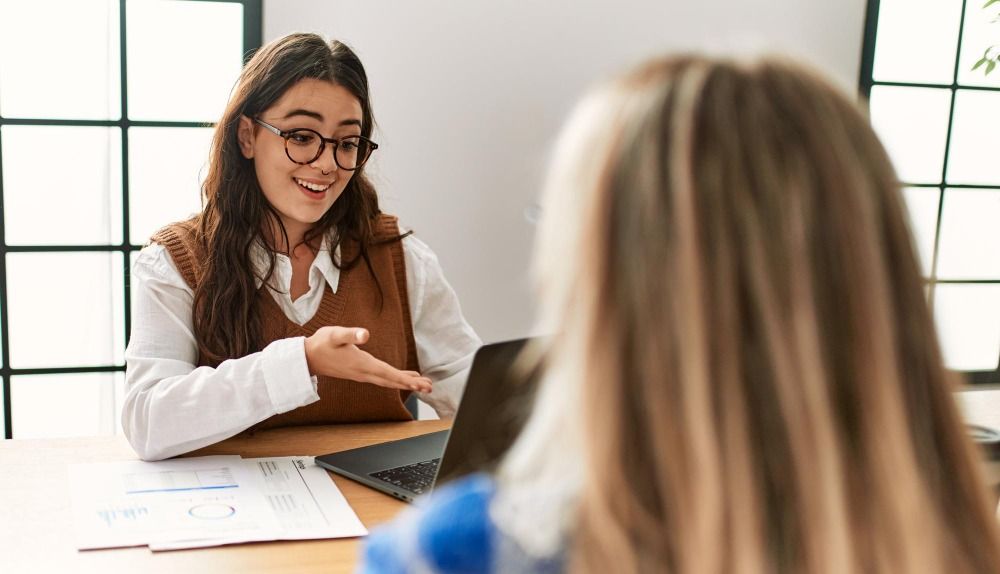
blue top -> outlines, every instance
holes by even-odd
[[[362,574],[399,574],[411,572],[450,573],[488,573],[511,571],[545,573],[562,571],[561,557],[542,559],[528,557],[499,531],[490,514],[490,505],[496,493],[496,482],[485,474],[475,474],[434,490],[432,495],[406,511],[393,522],[372,532],[364,548],[362,565],[358,572]]]

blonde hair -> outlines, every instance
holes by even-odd
[[[584,572],[942,572],[1000,572],[1000,543],[977,460],[952,399],[953,381],[943,367],[893,169],[875,135],[855,105],[809,71],[777,60],[739,63],[684,56],[652,62],[590,95],[579,107],[561,139],[545,194],[535,267],[541,286],[542,328],[559,331],[546,345],[546,377],[527,427],[501,468],[501,486],[516,492],[555,482],[572,491],[573,501],[560,506],[558,524],[569,536],[569,566]]]

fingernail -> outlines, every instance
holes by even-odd
[[[363,341],[365,335],[365,331],[362,329],[360,329],[356,331],[356,340],[359,341]]]

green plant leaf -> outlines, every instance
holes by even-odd
[[[989,59],[985,57],[984,57],[980,59],[979,59],[973,67],[972,72],[981,67],[989,61]]]
[[[998,2],[1000,2],[1000,0],[987,0],[987,1],[983,6],[983,8],[986,8]]]
[[[992,60],[990,60],[986,65],[985,75],[989,75],[994,69],[996,66],[996,61]]]

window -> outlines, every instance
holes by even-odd
[[[23,438],[117,433],[124,383],[124,350],[130,325],[129,268],[134,255],[158,227],[200,210],[200,186],[214,122],[222,111],[246,56],[261,45],[261,0],[40,0],[0,3],[0,277],[0,370],[5,438]]]
[[[996,156],[1000,131],[1000,72],[988,75],[973,67],[991,45],[1000,45],[1000,23],[994,23],[1000,7],[984,8],[982,0],[869,0],[860,82],[863,94],[869,98],[871,121],[887,149],[905,186],[904,195],[946,362],[950,368],[966,372],[971,383],[1000,383],[1000,169]]]

